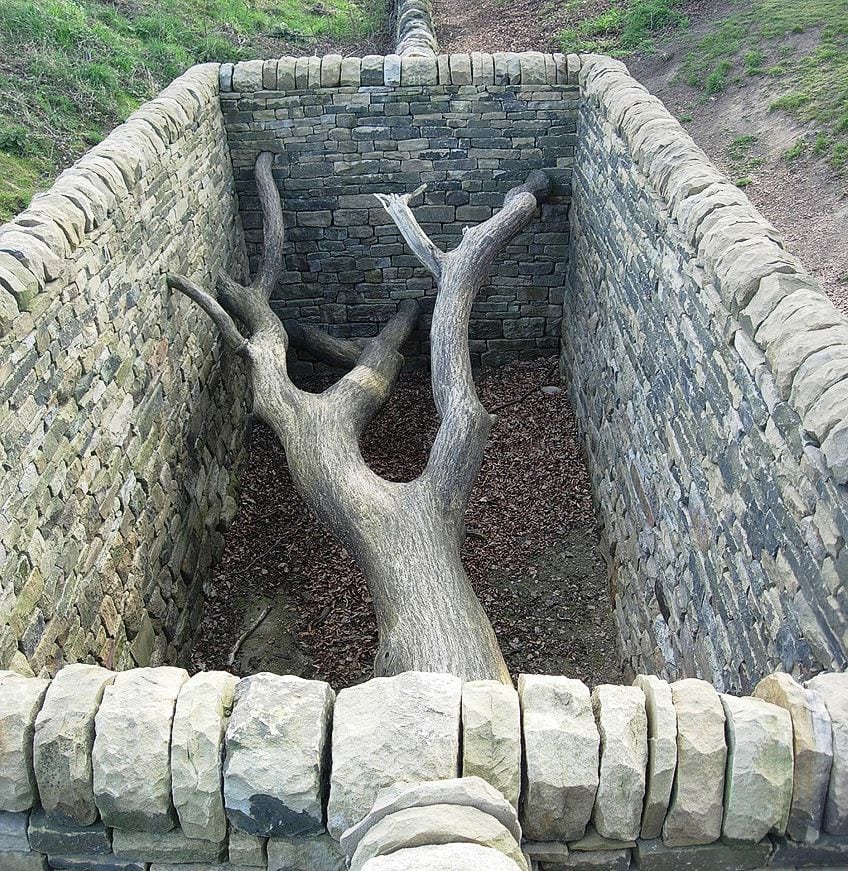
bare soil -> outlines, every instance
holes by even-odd
[[[481,398],[490,410],[514,399],[523,400],[500,410],[466,517],[470,533],[464,547],[464,562],[483,605],[489,615],[512,672],[560,673],[581,678],[591,685],[622,680],[606,568],[597,550],[588,474],[581,455],[574,417],[563,392],[541,392],[540,385],[557,385],[556,366],[546,359],[485,371],[478,380]],[[268,429],[256,424],[249,433],[249,458],[243,473],[239,513],[228,535],[224,554],[213,576],[202,629],[192,654],[194,669],[230,668],[243,675],[263,670],[326,679],[337,689],[370,678],[376,646],[376,627],[365,581],[345,550],[316,522],[291,485],[282,448]],[[366,432],[362,451],[374,470],[393,480],[410,480],[422,470],[437,424],[426,373],[412,372],[402,378],[390,402]],[[227,658],[245,633],[232,667]]]

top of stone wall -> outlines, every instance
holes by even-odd
[[[745,194],[717,169],[657,97],[632,78],[624,64],[607,56],[581,55],[580,92],[592,105],[598,107],[626,144],[633,160],[667,204],[670,215],[693,248],[730,315],[725,323],[714,325],[731,341],[754,374],[773,415],[778,414],[783,403],[798,416],[805,435],[821,449],[808,445],[807,457],[840,484],[848,483],[848,319],[835,308],[820,286],[789,251],[777,230],[758,212]]]
[[[64,261],[97,232],[169,146],[181,138],[195,123],[200,113],[218,98],[218,63],[208,63],[193,67],[173,82],[154,99],[144,104],[104,140],[90,150],[71,167],[63,172],[47,192],[35,195],[29,207],[0,229],[0,333],[7,332],[21,312],[37,313],[49,304],[49,296],[43,293],[51,282],[62,278]]]
[[[394,87],[456,85],[564,85],[577,86],[580,63],[578,55],[548,54],[533,51],[518,53],[507,52],[440,55],[369,55],[361,58],[336,55],[293,57],[222,64],[220,70],[220,89],[222,93],[232,92],[253,93],[260,91],[293,92],[311,91],[327,88]]]

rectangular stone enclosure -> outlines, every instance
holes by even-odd
[[[507,248],[475,305],[471,326],[472,362],[483,366],[556,353],[583,433],[609,567],[623,656],[633,669],[667,677],[702,676],[721,689],[746,691],[773,667],[807,674],[846,667],[848,645],[848,324],[745,196],[718,171],[659,102],[608,57],[530,54],[296,58],[194,67],[136,113],[0,231],[0,459],[0,664],[50,675],[65,663],[91,659],[113,668],[182,662],[202,610],[203,590],[236,507],[247,399],[243,369],[224,351],[203,313],[166,289],[165,272],[181,272],[210,288],[220,268],[240,277],[256,269],[262,234],[253,178],[255,156],[270,150],[287,220],[286,273],[272,300],[279,315],[320,323],[339,336],[371,337],[407,296],[432,302],[433,286],[372,194],[427,187],[414,209],[424,229],[444,248],[454,247],[464,228],[492,216],[507,190],[536,168],[552,174],[555,192],[532,225]],[[427,364],[427,317],[407,348],[411,365]]]

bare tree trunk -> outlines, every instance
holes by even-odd
[[[438,290],[431,329],[432,388],[441,423],[425,469],[414,482],[389,482],[371,471],[359,450],[359,436],[390,394],[404,360],[398,351],[416,325],[421,309],[416,301],[406,300],[376,338],[360,343],[332,338],[313,326],[279,321],[267,302],[282,270],[283,226],[279,193],[271,175],[272,155],[263,152],[256,162],[256,179],[264,216],[264,257],[258,274],[249,286],[241,286],[225,275],[218,276],[217,299],[181,275],[168,275],[168,285],[192,298],[210,315],[228,346],[249,361],[256,414],[271,426],[284,446],[293,482],[310,509],[348,548],[366,578],[374,603],[380,636],[375,674],[384,675],[410,670],[449,672],[467,679],[511,680],[490,623],[472,589],[459,557],[464,534],[463,516],[482,461],[484,446],[494,420],[480,404],[473,381],[468,346],[468,324],[474,298],[486,279],[495,257],[532,218],[551,188],[547,174],[538,171],[506,195],[503,209],[487,222],[465,231],[461,244],[449,254],[438,249],[420,228],[408,204],[422,189],[407,195],[377,195],[415,254],[435,278]],[[285,357],[290,339],[332,364],[353,368],[321,395],[301,391],[290,381]]]

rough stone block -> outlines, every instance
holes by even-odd
[[[79,855],[101,855],[111,853],[111,831],[100,822],[85,826],[63,825],[53,822],[40,808],[31,814],[28,829],[29,842],[31,849],[45,854],[74,856]]]
[[[29,814],[22,812],[10,812],[0,811],[0,858],[3,851],[27,852],[30,848],[28,837],[28,824]]]
[[[385,86],[390,87],[399,87],[401,84],[401,70],[402,68],[400,55],[386,55],[384,59],[383,73]]]
[[[848,838],[823,835],[813,844],[797,843],[782,837],[773,837],[772,842],[774,851],[769,863],[771,867],[786,868],[848,868]]]
[[[793,774],[792,727],[789,713],[782,708],[756,698],[739,698],[722,694],[721,699],[726,717],[727,763],[725,779],[723,838],[729,841],[758,842],[769,833],[783,834],[788,821],[792,794]]]
[[[112,684],[105,687],[103,698],[95,718],[95,737],[92,755],[94,796],[101,817],[107,825],[139,832],[165,832],[175,827],[176,817],[171,798],[170,743],[175,703],[181,687],[189,677],[185,670],[171,667],[133,669],[117,674]]]
[[[462,691],[462,773],[464,777],[475,776],[481,777],[502,793],[514,806],[518,806],[521,782],[521,727],[518,695],[513,688],[496,681],[471,681],[464,684]]]
[[[260,60],[238,62],[233,69],[232,82],[233,90],[243,92],[257,92],[262,90],[263,86],[263,70],[264,62]]]
[[[278,60],[277,73],[276,90],[283,92],[294,90],[296,82],[295,78],[296,58],[288,56]]]
[[[582,682],[564,677],[529,675],[520,675],[518,686],[522,715],[525,753],[520,817],[526,838],[542,841],[569,841],[582,837],[591,815],[598,784],[600,739],[593,715],[589,690]]]
[[[231,828],[229,832],[228,845],[228,854],[230,862],[235,865],[266,868],[267,860],[267,839],[245,833],[236,828]]]
[[[635,851],[637,867],[642,871],[707,871],[745,871],[745,869],[760,869],[766,866],[772,851],[771,843],[767,840],[757,844],[721,844],[695,845],[683,847],[669,847],[659,840],[638,841]]]
[[[227,845],[226,840],[217,843],[208,840],[188,839],[179,828],[166,832],[141,832],[116,829],[113,832],[113,852],[117,858],[145,862],[202,863],[222,861],[226,856]]]
[[[370,860],[362,867],[362,871],[434,871],[438,869],[479,869],[487,871],[516,871],[521,867],[499,851],[476,844],[460,843],[451,843],[398,850],[390,855],[377,857]]]
[[[361,63],[361,59],[357,57],[346,57],[341,61],[340,82],[341,87],[360,87]]]
[[[41,709],[36,719],[33,752],[34,768],[42,806],[51,818],[60,823],[82,826],[93,824],[98,817],[93,788],[92,756],[95,715],[101,702],[105,687],[114,680],[114,673],[94,665],[70,664],[59,671],[49,687]],[[73,851],[54,851],[68,854]]]
[[[14,812],[27,810],[35,805],[38,799],[37,786],[33,767],[32,746],[36,718],[50,682],[39,678],[27,678],[10,671],[0,671],[0,810]]]
[[[232,707],[237,678],[225,672],[201,672],[190,678],[182,687],[176,703],[171,742],[171,764],[172,796],[182,831],[189,838],[219,841],[226,837],[227,825],[223,803],[222,752],[225,729]]]
[[[534,84],[545,84],[547,79],[545,60],[544,56],[541,52],[531,51],[520,53],[519,57],[521,68],[521,85]]]
[[[293,838],[271,838],[268,842],[268,871],[345,871],[347,866],[344,854],[336,841],[325,833],[316,835]]]
[[[667,846],[683,846],[707,844],[717,840],[721,833],[726,754],[724,709],[713,687],[707,682],[696,679],[684,679],[671,684],[672,698],[677,716],[678,730],[677,746],[678,762],[670,808],[663,826],[663,840]]]
[[[645,839],[659,838],[668,808],[677,764],[677,719],[668,683],[654,676],[638,675],[633,683],[645,693],[648,730],[648,763],[646,775],[646,788],[640,836]]]
[[[224,766],[224,795],[227,815],[231,823],[249,834],[265,836],[288,836],[316,833],[323,829],[328,735],[333,712],[334,693],[327,683],[262,673],[244,679],[237,685],[235,703],[226,733],[226,754]]]
[[[11,852],[0,853],[0,860],[2,864],[3,871],[48,871],[47,857],[38,853],[28,852]],[[87,868],[86,871],[94,871],[94,869]]]
[[[833,755],[833,743],[830,719],[822,697],[814,690],[804,688],[787,673],[775,673],[761,680],[753,695],[787,710],[792,721],[794,761],[792,800],[787,830],[788,835],[796,841],[815,841],[818,837],[822,822]]]
[[[471,59],[469,54],[451,54],[449,62],[450,64],[451,84],[456,85],[467,85],[472,83],[472,78]]]
[[[460,727],[461,681],[453,676],[428,673],[409,672],[394,677],[373,679],[363,684],[342,690],[338,695],[333,723],[331,780],[327,827],[331,835],[338,839],[345,830],[363,818],[371,808],[380,790],[400,781],[425,781],[452,778],[458,776]]]
[[[406,56],[402,58],[401,71],[402,86],[438,85],[438,72],[435,57]]]
[[[321,63],[320,82],[322,88],[327,88],[338,87],[340,82],[342,63],[342,56],[337,54],[331,54],[322,56]]]
[[[805,683],[805,687],[815,690],[821,696],[831,720],[833,746],[833,761],[831,769],[824,816],[823,829],[831,835],[848,836],[848,674],[827,673],[818,675]]]
[[[601,741],[599,782],[594,805],[593,820],[598,833],[606,838],[628,841],[639,836],[645,789],[645,775],[648,759],[647,724],[644,692],[637,686],[599,685],[592,693],[592,705]]]

